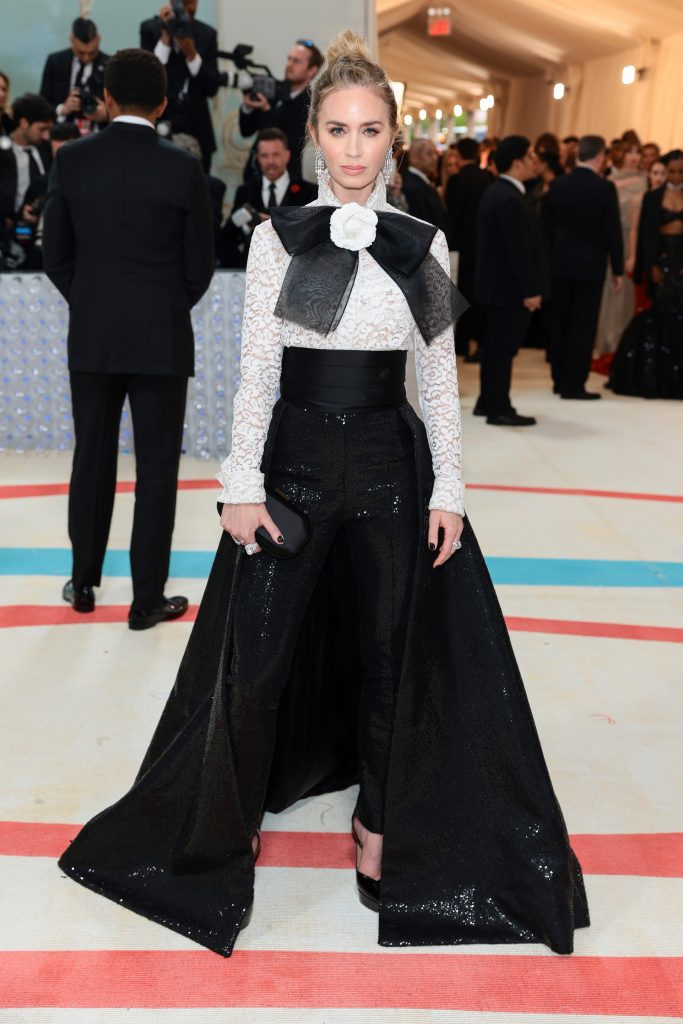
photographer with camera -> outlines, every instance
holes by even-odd
[[[31,180],[16,215],[9,243],[5,248],[4,270],[39,271],[43,269],[42,248],[42,229],[43,213],[48,187],[48,174],[36,174]],[[52,125],[50,132],[49,150],[53,161],[58,150],[65,144],[80,138],[80,133],[76,125],[70,122]]]
[[[302,180],[294,180],[287,168],[291,155],[286,136],[280,128],[269,128],[261,131],[256,139],[256,157],[260,171],[259,175],[238,187],[234,198],[232,212],[222,229],[219,247],[220,265],[226,267],[245,267],[252,235],[255,227],[270,216],[269,210],[275,206],[304,206],[317,197],[317,187]]]
[[[208,99],[216,95],[220,82],[217,61],[217,31],[196,18],[198,0],[174,0],[161,8],[158,16],[142,22],[140,26],[140,47],[153,53],[166,68],[168,84],[168,106],[164,117],[167,135],[182,133],[194,136],[200,145],[204,170],[208,173],[216,145]]]
[[[309,39],[298,39],[290,49],[287,58],[284,80],[270,97],[260,90],[258,78],[253,88],[243,94],[243,101],[240,111],[239,125],[241,136],[247,137],[265,128],[278,127],[286,134],[290,151],[289,171],[294,181],[301,179],[301,154],[307,138],[306,125],[310,96],[309,87],[324,61],[321,51]],[[245,171],[245,182],[256,173],[254,147]]]
[[[26,93],[15,101],[13,111],[15,127],[8,136],[3,136],[0,146],[0,246],[5,269],[12,269],[7,263],[8,256],[16,241],[16,230],[29,186],[39,177],[46,174],[51,162],[48,141],[55,114],[53,107],[41,96]]]
[[[58,121],[71,121],[76,124],[81,135],[92,134],[108,124],[108,115],[103,96],[104,68],[109,57],[100,50],[100,36],[94,21],[79,17],[73,22],[70,35],[70,48],[50,54],[45,63],[39,93],[55,107]]]

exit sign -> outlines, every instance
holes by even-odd
[[[430,7],[427,12],[428,17],[427,26],[428,35],[433,36],[446,36],[451,34],[451,13],[450,8],[436,8]]]

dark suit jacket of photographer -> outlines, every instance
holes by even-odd
[[[43,248],[45,271],[70,305],[68,348],[69,370],[97,373],[146,374],[189,376],[194,373],[194,340],[189,311],[208,288],[215,267],[210,200],[205,174],[199,161],[142,125],[114,122],[108,130],[61,147],[52,166],[44,217]]]
[[[236,226],[228,217],[221,231],[219,254],[221,266],[228,267],[242,267],[246,265],[252,235],[245,235],[241,228]],[[262,197],[262,179],[260,175],[237,187],[232,207],[232,213],[247,203],[259,212],[268,213]],[[302,180],[296,181],[291,179],[280,206],[304,206],[317,198],[317,186]]]
[[[74,54],[70,48],[49,55],[44,66],[39,93],[56,108],[65,101],[69,94],[71,87],[71,78]],[[100,51],[94,62],[94,66],[87,84],[92,84],[93,77],[98,86],[97,92],[100,96],[103,83],[104,67],[110,56],[106,54]],[[73,120],[74,115],[70,115],[66,120]]]
[[[208,99],[216,95],[220,84],[217,60],[217,33],[215,29],[199,20],[192,19],[189,30],[202,61],[200,69],[196,76],[190,75],[184,55],[173,48],[166,65],[169,103],[167,115],[172,122],[174,101],[188,80],[189,122],[191,126],[187,131],[198,140],[202,151],[205,168],[209,166],[211,155],[217,149]],[[153,53],[160,36],[160,22],[153,18],[142,22],[140,26],[140,47]]]
[[[302,152],[307,139],[306,125],[310,100],[310,90],[306,89],[293,99],[278,102],[268,111],[256,110],[246,114],[240,106],[239,125],[241,136],[247,137],[266,128],[276,127],[282,130],[287,137],[291,156],[288,168],[291,178],[298,181],[301,177],[301,164]],[[245,170],[245,180],[249,180],[254,175],[253,148]]]
[[[26,198],[19,204],[19,209],[15,209],[16,201],[17,179],[18,172],[15,154],[11,146],[0,146],[0,236],[6,219],[14,220],[19,213]],[[48,171],[51,164],[50,146],[46,144],[38,147],[44,168]]]

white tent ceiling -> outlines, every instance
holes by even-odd
[[[428,37],[426,28],[428,3],[423,0],[376,0],[381,61],[393,79],[407,82],[405,108],[448,106],[454,102],[471,103],[511,78],[544,72],[551,78],[562,77],[564,68],[683,31],[683,2],[679,0],[479,0],[475,3],[450,2],[453,30],[449,37]]]

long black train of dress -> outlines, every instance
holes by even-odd
[[[572,953],[574,929],[590,924],[584,884],[553,789],[499,603],[469,520],[465,519],[461,550],[437,571],[426,542],[429,499],[433,484],[432,463],[425,428],[407,402],[397,407],[412,439],[419,517],[414,527],[419,531],[401,677],[396,695],[385,803],[384,837],[378,942],[384,946],[409,946],[472,943],[545,943],[558,953]],[[227,709],[233,619],[245,553],[224,533],[174,687],[134,784],[123,798],[88,822],[58,862],[67,874],[89,888],[228,957],[255,890],[250,830],[241,807]],[[358,615],[341,532],[311,587],[315,590],[295,642],[295,652],[279,712],[265,810],[282,811],[304,796],[346,788],[358,780],[357,739],[359,688]],[[279,399],[273,410],[262,465],[266,479],[286,403]]]
[[[655,264],[661,273],[661,282],[652,286],[653,306],[636,315],[625,329],[611,365],[608,386],[617,394],[641,396],[647,398],[662,398],[683,399],[683,235],[660,234],[658,252]]]

